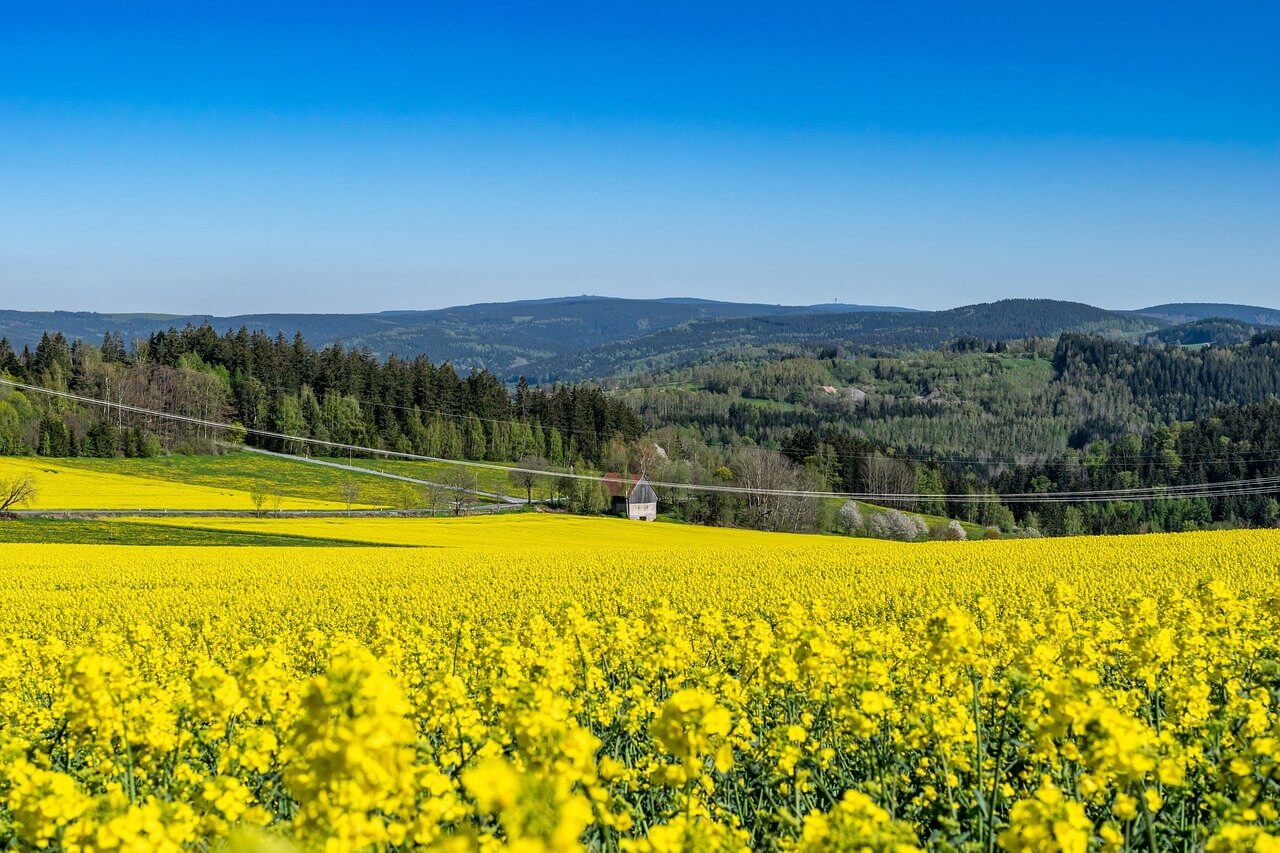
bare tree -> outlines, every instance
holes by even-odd
[[[544,476],[543,472],[547,465],[546,460],[541,457],[529,455],[521,458],[517,464],[517,467],[508,473],[508,478],[512,485],[526,491],[527,504],[531,504],[531,497],[532,489],[541,483]]]
[[[445,491],[441,485],[431,482],[420,485],[419,489],[422,505],[434,514],[437,511],[445,504]]]
[[[629,446],[629,461],[632,469],[638,471],[646,476],[651,477],[668,459],[666,452],[663,448],[652,440],[644,439],[638,439]]]
[[[268,495],[266,491],[258,487],[254,487],[249,494],[256,515],[262,516],[264,508],[268,501]]]
[[[0,479],[0,513],[24,506],[34,501],[37,495],[37,491],[33,479],[26,475],[19,475],[11,478]]]
[[[359,487],[357,482],[351,477],[347,477],[342,480],[339,485],[339,494],[348,511],[359,501]]]
[[[810,473],[795,465],[780,453],[760,448],[744,448],[735,453],[732,469],[735,485],[754,490],[746,495],[742,516],[743,524],[760,529],[795,531],[813,530],[817,524],[817,500],[803,493],[817,490],[820,485]]]
[[[400,509],[409,510],[413,510],[419,508],[422,504],[421,496],[418,491],[408,484],[404,484],[397,493],[397,503]]]
[[[271,512],[279,513],[283,500],[283,495],[278,491],[273,491],[268,495],[267,506]]]
[[[468,514],[477,501],[478,481],[475,473],[471,468],[464,466],[457,466],[444,477],[444,485],[451,491],[450,498],[454,515],[459,516]]]
[[[916,482],[915,472],[908,463],[879,454],[873,453],[863,458],[861,472],[868,493],[880,496],[886,496],[910,494],[915,490]],[[878,500],[888,503],[904,503],[885,497]]]

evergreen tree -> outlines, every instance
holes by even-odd
[[[483,424],[474,413],[467,416],[463,429],[463,453],[468,460],[481,460],[485,458],[488,443]]]

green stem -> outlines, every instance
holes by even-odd
[[[980,826],[979,843],[983,842],[981,832],[987,825],[990,820],[991,814],[983,794],[983,750],[981,716],[979,700],[980,677],[975,674],[971,676],[973,686],[972,703],[972,710],[975,726],[975,769],[977,778],[975,790],[979,808],[984,818],[983,822]]]
[[[1010,707],[1013,700],[1011,695],[1007,701],[1002,717],[996,761],[991,786],[990,807],[987,822],[987,851],[994,851],[995,837],[995,815],[999,793],[999,781],[1002,769],[1008,719]]]
[[[1158,847],[1154,823],[1154,816],[1149,808],[1145,794],[1145,790],[1139,792],[1138,799],[1141,805],[1144,818],[1146,837],[1151,853],[1158,853],[1159,847]]]

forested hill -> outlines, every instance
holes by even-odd
[[[1276,454],[1280,409],[1280,329],[1269,329],[1234,347],[1143,346],[1083,334],[1005,342],[963,340],[942,348],[852,355],[837,349],[782,346],[729,352],[691,366],[612,381],[605,387],[635,408],[672,456],[701,447],[702,471],[715,470],[717,449],[751,445],[776,447],[833,490],[862,493],[963,494],[991,490],[999,494],[1189,485],[1280,475]],[[983,504],[922,500],[910,508],[1012,531],[1015,525],[1050,533],[1117,532],[1196,529],[1211,525],[1276,525],[1280,506],[1272,495],[1237,495],[1221,498],[1067,504]]]
[[[523,374],[540,381],[613,376],[688,364],[715,352],[744,347],[777,344],[840,345],[930,348],[955,339],[970,337],[994,340],[1051,337],[1065,331],[1085,331],[1117,336],[1133,336],[1160,329],[1162,322],[1125,312],[1111,311],[1080,303],[1051,300],[1015,299],[929,312],[897,313],[880,312],[715,319],[681,325],[627,341],[541,361],[522,367]]]
[[[559,386],[553,389],[509,388],[493,374],[479,369],[461,377],[448,363],[437,365],[423,355],[406,361],[393,356],[381,360],[367,352],[334,345],[316,350],[303,339],[244,332],[217,334],[208,326],[154,334],[129,350],[117,335],[106,336],[101,347],[82,341],[69,343],[61,333],[46,335],[34,349],[16,353],[0,338],[0,374],[22,382],[159,412],[239,424],[243,427],[324,442],[470,460],[511,461],[530,456],[561,464],[599,465],[609,442],[635,439],[643,427],[633,410],[592,387]],[[117,412],[105,417],[102,410],[0,386],[0,455],[95,456],[153,456],[165,451],[210,452],[225,435],[171,420]],[[249,436],[248,441],[291,452],[332,453],[333,447]]]
[[[438,362],[448,361],[460,367],[487,368],[505,376],[529,361],[550,358],[698,320],[753,316],[833,314],[867,311],[904,312],[909,309],[838,304],[798,306],[737,303],[690,299],[623,299],[583,296],[566,298],[478,304],[428,311],[395,311],[361,314],[253,314],[221,317],[207,315],[105,314],[86,312],[30,312],[0,310],[0,334],[17,350],[35,346],[46,332],[60,332],[69,340],[100,341],[106,333],[118,333],[126,343],[166,330],[209,324],[218,334],[243,328],[291,338],[297,333],[320,346],[340,342],[347,348],[367,348],[376,356],[410,358],[423,354]]]
[[[1034,339],[1004,343],[961,341],[943,348],[852,356],[834,349],[784,346],[726,352],[693,365],[610,381],[606,387],[642,414],[648,424],[693,428],[713,442],[732,444],[742,436],[759,443],[780,443],[797,427],[819,432],[848,431],[912,455],[987,459],[1048,458],[1067,454],[1098,440],[1111,440],[1211,414],[1217,407],[1280,398],[1280,330],[1272,329],[1236,346],[1195,348],[1133,344],[1080,333],[1064,333],[1058,340]]]
[[[1242,323],[1259,325],[1280,326],[1280,310],[1256,306],[1220,303],[1171,303],[1139,309],[1135,313],[1174,323],[1185,323],[1216,318],[1234,320]]]
[[[1188,321],[1196,325],[1158,339],[1178,343],[1228,343],[1246,340],[1252,330],[1224,325],[1220,318],[1254,326],[1280,323],[1280,311],[1252,306],[1196,304],[1157,305],[1137,312],[1107,310],[1076,302],[1034,299],[1014,299],[934,311],[847,304],[796,306],[722,302],[694,299],[623,299],[583,296],[566,298],[478,304],[429,311],[393,311],[363,314],[258,314],[223,317],[67,312],[25,312],[0,310],[0,338],[6,338],[16,351],[35,346],[46,332],[60,332],[69,340],[101,341],[105,333],[118,333],[127,344],[161,331],[208,325],[218,334],[241,329],[292,338],[295,333],[320,346],[339,342],[349,349],[367,348],[374,356],[410,359],[421,355],[462,368],[486,369],[510,382],[522,375],[539,382],[605,377],[688,364],[717,352],[743,346],[785,344],[913,348],[935,346],[961,337],[1003,340],[1054,336],[1064,331],[1082,331],[1135,340]]]
[[[1148,335],[1143,339],[1145,343],[1162,343],[1186,346],[1227,346],[1249,342],[1258,334],[1266,332],[1271,327],[1248,323],[1232,319],[1211,317],[1206,319],[1196,320],[1164,328]]]

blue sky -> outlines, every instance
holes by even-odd
[[[306,5],[218,4],[7,4],[0,34],[0,307],[223,313],[380,310],[583,293],[700,297],[790,303],[832,301],[938,307],[1015,296],[1049,296],[1123,308],[1167,301],[1229,301],[1280,305],[1280,8],[1274,3],[686,3]]]

